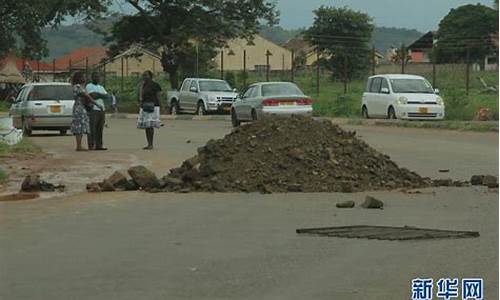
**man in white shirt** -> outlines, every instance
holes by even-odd
[[[95,101],[97,105],[92,106],[92,111],[88,112],[89,116],[90,133],[87,138],[88,140],[88,146],[89,150],[107,150],[107,148],[103,147],[103,131],[105,123],[105,110],[104,99],[109,98],[108,94],[102,85],[100,85],[100,75],[96,72],[92,72],[92,82],[87,84],[86,88],[87,92]]]

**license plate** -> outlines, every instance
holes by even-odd
[[[279,105],[284,105],[282,106],[289,105],[295,105],[295,102],[289,101],[285,102],[279,102]]]
[[[223,107],[223,110],[226,111],[230,111],[231,109],[231,107]]]
[[[428,113],[428,108],[426,107],[420,107],[419,109],[419,113]]]
[[[61,106],[51,106],[50,108],[50,112],[53,113],[60,113],[61,111]]]

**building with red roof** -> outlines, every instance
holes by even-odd
[[[84,70],[99,64],[103,59],[107,58],[106,48],[102,47],[85,47],[74,50],[67,54],[55,59],[55,63],[56,69],[65,70]]]

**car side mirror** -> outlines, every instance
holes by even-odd
[[[439,95],[440,93],[439,89],[437,88],[435,89],[434,90],[435,94]]]
[[[231,90],[236,93],[238,91],[236,90],[238,89],[234,88]]]
[[[381,88],[380,92],[384,94],[389,94],[390,92],[388,88],[384,87],[385,88]]]
[[[189,91],[190,89],[190,92],[197,93],[198,91],[199,90],[195,87],[190,87]]]

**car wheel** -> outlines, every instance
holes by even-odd
[[[397,119],[397,117],[394,109],[391,105],[388,110],[388,119]]]
[[[368,119],[369,119],[369,117],[368,110],[366,106],[364,106],[362,107],[362,111],[361,113],[363,118]]]
[[[240,126],[241,122],[239,121],[236,113],[234,109],[232,109],[231,112],[231,119],[232,125],[233,127],[237,127]]]
[[[206,115],[206,111],[204,105],[202,101],[200,101],[198,102],[197,111],[197,115],[200,116]]]
[[[178,101],[172,101],[172,102],[169,108],[169,112],[170,114],[176,116],[174,115],[178,115],[179,111],[179,106],[177,102]]]
[[[59,131],[61,136],[63,136],[67,135],[67,129],[62,129]]]
[[[255,109],[253,109],[251,113],[252,119],[254,121],[258,120],[257,114]]]
[[[32,130],[29,125],[26,119],[23,118],[22,120],[22,124],[23,134],[26,136],[31,136],[32,134]]]

